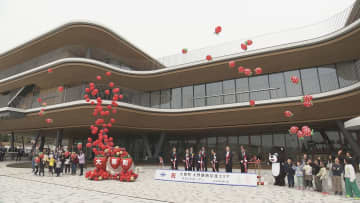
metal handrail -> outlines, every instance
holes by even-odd
[[[281,88],[267,88],[265,89],[261,89],[257,90],[247,91],[237,92],[224,94],[214,95],[201,97],[197,97],[193,98],[193,100],[206,98],[215,97],[224,96],[233,95],[247,93],[258,92],[272,90],[277,90]]]

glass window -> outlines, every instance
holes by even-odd
[[[179,109],[183,106],[181,104],[182,100],[181,93],[181,88],[175,88],[171,90],[171,108],[174,109]]]
[[[222,82],[213,82],[215,83],[210,83],[206,84],[206,92],[207,96],[206,101],[208,102],[206,102],[208,106],[215,105],[223,104],[222,103],[222,96],[218,96],[222,94]]]
[[[335,65],[324,65],[326,66],[319,67],[318,70],[320,79],[320,83],[322,92],[325,92],[333,90],[340,88],[339,87],[338,79],[336,73]]]
[[[339,63],[335,66],[337,66],[337,73],[341,89],[343,87],[344,87],[348,86],[356,82],[357,82],[357,78],[355,70],[355,66],[354,62],[350,61],[351,62],[347,62]]]
[[[202,85],[194,85],[194,99],[195,107],[198,107],[205,106],[205,84],[200,84]]]
[[[153,91],[155,92],[151,92],[151,101],[150,99],[151,103],[151,107],[155,108],[159,108],[160,106],[160,91]]]
[[[273,140],[274,142],[274,146],[285,146],[285,142],[284,135],[283,133],[274,133],[273,137],[274,136]]]
[[[298,151],[298,139],[296,135],[292,135],[286,134],[285,136],[286,142],[286,146],[287,150],[291,152],[295,152]]]
[[[235,80],[236,84],[237,100],[239,102],[245,102],[249,101],[249,79],[247,78],[240,78]]]
[[[141,100],[140,105],[148,107],[150,106],[150,93],[146,92],[142,94],[141,95]]]
[[[316,68],[309,68],[307,69],[302,69],[301,72],[301,77],[303,88],[304,94],[309,94],[320,93],[320,88],[318,76]]]
[[[339,135],[339,132],[337,131],[326,131],[326,133],[329,139],[334,146],[334,147],[338,149],[339,148],[341,147],[341,143]]]
[[[169,109],[170,107],[170,99],[171,101],[170,89],[165,89],[167,90],[161,90],[161,108],[165,109]]]
[[[360,80],[360,59],[355,62],[356,70],[358,75],[358,79]]]
[[[302,94],[301,80],[299,80],[299,83],[297,84],[292,83],[291,78],[293,76],[295,76],[299,78],[300,79],[300,74],[298,70],[293,70],[295,71],[290,71],[284,72],[285,81],[286,87],[286,92],[288,97],[291,97],[303,95]]]
[[[249,137],[247,136],[239,136],[239,144],[249,144]]]
[[[238,136],[229,136],[228,139],[228,143],[231,144],[237,144],[238,142],[237,143],[238,140]]]
[[[223,90],[225,95],[224,96],[224,104],[236,103],[234,102],[236,102],[235,97],[235,80],[225,80],[227,81],[223,81]]]
[[[271,150],[273,146],[272,134],[271,133],[267,133],[263,135],[262,138],[262,144],[264,152],[271,152]]]
[[[261,136],[257,136],[253,135],[254,136],[250,136],[251,144],[252,145],[260,146],[261,144]]]
[[[216,137],[214,136],[212,137],[208,137],[208,141],[207,139],[208,143],[208,147],[210,151],[212,149],[216,150]]]
[[[275,90],[270,90],[271,98],[281,98],[286,97],[285,83],[284,78],[284,74],[282,73],[276,73],[274,74],[270,74],[269,76],[270,88],[279,88]]]
[[[193,107],[193,86],[186,86],[188,87],[183,87],[182,89],[182,93],[183,99],[182,97],[183,108],[189,108]]]
[[[259,76],[250,77],[250,82],[249,80],[250,88],[250,95],[251,99],[258,101],[261,100],[265,100],[270,99],[269,90],[268,91],[269,85],[268,75],[261,75]],[[261,90],[263,91],[260,91]]]
[[[314,131],[314,134],[312,136],[312,141],[317,142],[315,143],[320,143],[324,142],[323,138],[319,132],[318,131]]]

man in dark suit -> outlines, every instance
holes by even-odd
[[[203,157],[204,165],[203,163],[205,171],[207,171],[207,159],[205,147],[204,146],[201,148],[201,152]]]
[[[176,152],[176,147],[173,147],[172,152],[170,156],[171,168],[173,170],[177,170],[178,168],[178,160]]]
[[[241,171],[241,173],[247,173],[248,163],[248,155],[244,147],[243,146],[239,147],[241,148],[241,151],[239,156]]]
[[[232,152],[230,151],[230,147],[228,146],[226,146],[225,161],[225,166],[226,172],[232,172]]]

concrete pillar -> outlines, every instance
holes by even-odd
[[[59,129],[57,130],[56,141],[56,147],[61,147],[62,145],[63,133],[64,129]]]
[[[10,137],[10,150],[8,151],[13,152],[15,151],[15,137],[14,132],[11,132]]]
[[[39,152],[42,152],[44,148],[45,142],[45,136],[41,136],[40,141]]]
[[[337,125],[342,133],[347,142],[351,147],[353,152],[353,156],[356,157],[360,157],[360,147],[353,138],[350,132],[345,129],[343,121],[338,120],[337,122],[336,120]]]
[[[161,151],[161,149],[163,145],[165,138],[165,133],[162,133],[160,136],[159,140],[156,146],[155,151],[153,155],[154,158],[157,158],[159,155]]]
[[[148,159],[151,159],[152,157],[151,149],[150,146],[148,136],[144,135],[141,137],[143,137],[145,149],[146,153],[148,157]]]
[[[329,146],[330,151],[332,152],[336,151],[335,150],[334,146],[332,142],[329,138],[325,131],[326,130],[321,129],[323,130],[320,130],[320,134],[325,141],[326,141]]]

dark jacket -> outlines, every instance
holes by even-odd
[[[313,175],[317,175],[320,170],[320,166],[313,163],[311,165],[312,169],[312,173]]]
[[[226,164],[226,154],[227,154],[225,151],[225,160],[224,158],[225,162],[224,160],[226,166],[227,165],[230,167],[232,167],[232,158],[233,154],[232,156],[232,151],[229,152],[229,157],[228,164]]]
[[[343,171],[343,166],[340,164],[336,164],[334,163],[331,170],[332,170],[333,176],[341,176],[341,175]]]
[[[295,174],[295,169],[292,167],[295,165],[291,164],[285,163],[285,171],[288,176],[294,176]]]

